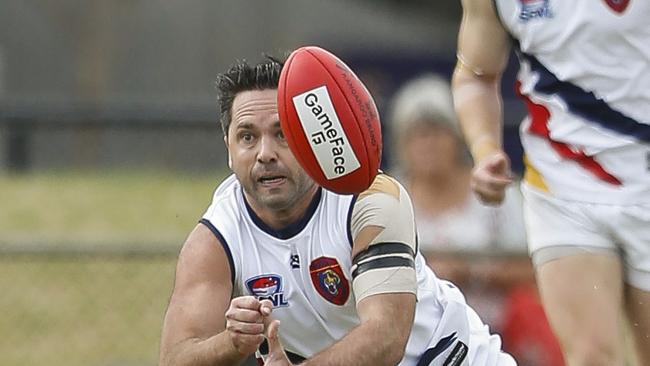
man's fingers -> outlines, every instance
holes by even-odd
[[[260,335],[264,333],[265,326],[261,323],[252,323],[232,322],[228,322],[226,326],[227,329],[232,332],[244,334],[258,334]]]
[[[279,332],[280,320],[273,320],[269,325],[267,331],[267,336],[269,347],[269,353],[272,354],[279,352],[284,352],[278,336]]]
[[[263,300],[260,302],[259,311],[265,317],[270,315],[272,311],[273,307],[273,303],[269,300]]]
[[[510,162],[508,157],[505,153],[501,152],[488,157],[487,157],[478,164],[477,165],[477,170],[485,170],[490,173],[490,175],[500,176],[507,177],[512,177],[512,173],[510,170]]]
[[[254,323],[263,323],[263,317],[257,309],[253,310],[240,308],[230,308],[225,315],[227,320],[234,320],[239,322]]]
[[[491,205],[500,204],[505,198],[505,190],[494,190],[488,189],[482,188],[484,189],[475,189],[475,193],[476,193],[481,202]]]
[[[269,350],[268,356],[266,360],[265,365],[270,365],[279,366],[277,365],[287,366],[292,365],[287,356],[280,342],[279,338],[279,334],[280,320],[272,320],[268,326],[266,336],[268,342]]]
[[[508,169],[493,169],[490,167],[482,167],[484,169],[476,170],[474,175],[478,177],[482,180],[490,181],[491,180],[495,180],[507,182],[509,183],[513,181],[513,176],[512,172]]]
[[[248,354],[254,352],[264,340],[265,331],[267,327],[266,317],[272,310],[272,303],[268,301],[260,301],[252,296],[243,296],[232,299],[229,308],[226,313],[226,328],[233,344],[238,351],[244,354]]]
[[[508,168],[509,168],[509,166],[508,159],[503,156],[499,155],[487,160],[486,163],[487,168],[488,167],[494,170],[504,170]]]
[[[477,191],[482,190],[505,190],[509,185],[513,183],[513,179],[508,177],[498,176],[493,176],[480,172],[476,172],[473,177],[471,184],[472,189]]]
[[[231,302],[231,306],[237,308],[243,309],[258,310],[260,305],[260,301],[256,298],[253,296],[242,296],[234,298]]]
[[[475,166],[472,172],[473,176],[477,179],[482,180],[490,178],[495,179],[499,179],[512,181],[513,175],[510,169],[509,164],[507,160],[494,160],[490,161],[483,162],[479,165]]]
[[[506,187],[512,182],[508,180],[492,178],[487,180],[473,179],[471,183],[471,188],[477,195],[482,202],[491,205],[500,203],[504,200]]]
[[[484,182],[481,182],[481,186],[485,187],[490,190],[503,190],[513,182],[513,180],[509,178],[497,177],[487,177],[487,178],[482,181]]]

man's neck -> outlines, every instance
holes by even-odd
[[[317,185],[315,185],[294,204],[289,207],[282,209],[272,209],[259,206],[247,197],[246,198],[251,208],[255,213],[266,225],[275,230],[280,230],[285,228],[291,224],[296,222],[302,218],[306,213],[319,188]]]

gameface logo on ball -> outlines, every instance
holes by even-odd
[[[309,143],[326,178],[333,179],[346,175],[359,168],[360,164],[352,149],[336,113],[326,86],[322,86],[293,97],[293,102],[304,130],[309,137]]]
[[[522,22],[526,22],[532,19],[537,18],[553,18],[553,13],[550,8],[549,0],[520,0],[522,5],[521,14],[520,12],[519,18]]]

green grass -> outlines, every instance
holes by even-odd
[[[54,245],[62,243],[88,245],[119,243],[131,243],[180,245],[210,203],[213,191],[223,176],[206,176],[119,172],[107,173],[84,173],[72,172],[19,175],[0,175],[0,244],[33,244]]]
[[[21,175],[0,175],[0,248],[4,246],[37,248],[36,253],[25,255],[0,255],[0,328],[2,332],[0,343],[0,366],[48,365],[53,366],[144,366],[157,364],[159,340],[162,320],[173,282],[175,255],[130,258],[117,256],[38,255],[38,248],[50,250],[61,247],[87,249],[97,246],[143,246],[149,249],[163,248],[179,248],[210,202],[212,192],[223,176],[176,175],[171,173],[95,172],[62,172]]]
[[[0,311],[0,329],[4,329],[0,345],[0,365],[7,366],[38,365],[74,366],[103,365],[156,365],[162,320],[173,281],[174,258],[148,260],[65,260],[14,258],[10,260],[0,260]]]

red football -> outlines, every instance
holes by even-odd
[[[348,66],[331,53],[321,48],[311,46],[300,48],[291,53],[281,72],[278,90],[278,104],[281,127],[290,148],[300,164],[315,181],[326,189],[343,194],[353,194],[362,192],[368,188],[377,174],[381,158],[382,139],[378,112],[372,97],[364,85]]]

